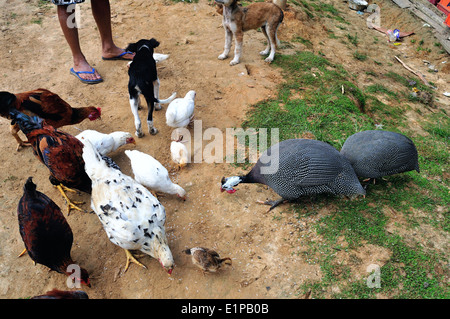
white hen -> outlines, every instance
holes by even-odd
[[[125,153],[129,158],[131,162],[131,166],[133,171],[135,180],[139,183],[147,187],[156,192],[171,194],[175,194],[179,197],[184,200],[186,193],[184,189],[170,180],[168,171],[161,163],[151,156],[145,153],[135,150],[126,150]]]
[[[109,168],[90,142],[86,141],[83,148],[83,156],[86,172],[92,181],[91,207],[98,216],[111,242],[126,250],[127,261],[124,272],[128,269],[129,263],[133,262],[145,267],[131,255],[130,250],[139,250],[158,260],[168,273],[171,274],[174,264],[173,256],[169,247],[164,225],[166,217],[165,208],[147,189],[132,178],[115,169]]]
[[[172,101],[169,105],[166,112],[166,123],[168,126],[176,128],[181,127],[185,127],[192,121],[195,105],[195,100],[196,92],[192,90],[186,94],[185,98],[177,98]]]
[[[190,154],[185,144],[180,141],[172,141],[170,147],[171,157],[173,161],[177,164],[178,169],[181,169],[187,165],[187,164],[190,160]]]
[[[109,134],[102,133],[94,130],[85,130],[76,136],[76,138],[80,140],[84,145],[84,140],[89,140],[96,149],[101,155],[105,155],[116,150],[120,147],[126,144],[136,144],[135,140],[130,133],[126,132],[119,131],[113,132]]]

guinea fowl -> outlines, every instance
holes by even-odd
[[[50,171],[49,181],[57,187],[66,201],[68,206],[68,213],[73,209],[84,211],[75,204],[80,204],[70,200],[63,190],[75,192],[72,188],[90,194],[91,190],[91,181],[84,169],[84,162],[82,157],[83,145],[77,138],[67,133],[58,130],[46,124],[46,122],[36,116],[31,117],[16,110],[11,110],[10,115],[14,122],[18,124],[21,130],[27,137],[33,149],[34,154]]]
[[[248,174],[242,176],[224,177],[221,182],[221,190],[232,194],[236,191],[233,187],[241,183],[260,183],[268,186],[281,196],[280,200],[263,202],[271,206],[269,211],[284,201],[294,201],[303,196],[326,193],[351,197],[358,195],[365,195],[365,191],[361,185],[350,163],[332,146],[322,141],[305,139],[289,139],[276,144],[265,151]]]
[[[381,177],[414,170],[420,172],[418,161],[418,152],[413,142],[407,137],[401,134],[393,132],[380,130],[369,130],[356,133],[352,135],[345,141],[341,150],[341,154],[348,159],[353,167],[355,172],[359,177],[373,179],[381,178]]]
[[[125,250],[127,261],[124,272],[128,269],[130,261],[144,267],[146,267],[134,258],[129,250],[138,250],[158,260],[163,267],[170,275],[174,265],[173,257],[169,247],[165,229],[166,212],[162,204],[143,186],[130,177],[115,169],[109,167],[89,141],[86,141],[83,150],[83,156],[86,171],[92,181],[91,206],[99,218],[111,242]]]
[[[36,190],[36,184],[34,184],[30,176],[24,186],[23,195],[19,201],[17,210],[19,225],[19,231],[25,245],[25,250],[19,255],[22,256],[26,251],[34,262],[47,266],[50,269],[69,276],[74,276],[68,269],[69,265],[75,264],[70,255],[73,239],[73,234],[71,229],[60,209],[48,196]],[[81,283],[90,286],[89,276],[86,270],[80,267],[80,278],[74,278]]]
[[[17,110],[30,116],[38,116],[46,121],[47,124],[57,128],[67,125],[77,124],[86,119],[92,121],[101,117],[101,109],[93,106],[86,107],[74,108],[56,94],[46,89],[38,88],[40,89],[15,94],[8,92],[0,92],[0,116],[10,119],[9,111],[13,109]],[[16,125],[11,125],[10,129],[11,133],[18,143],[17,150],[22,146],[29,146],[28,142],[23,142],[18,135],[19,127]]]
[[[219,254],[215,251],[207,248],[199,247],[194,247],[189,249],[184,250],[184,254],[185,253],[192,256],[192,263],[198,267],[202,270],[203,275],[208,272],[215,272],[221,268],[225,264],[232,265],[232,260],[228,257],[224,258],[220,258]]]
[[[116,151],[120,147],[127,144],[136,144],[135,140],[129,132],[116,131],[108,134],[103,133],[93,130],[85,130],[79,134],[74,137],[78,138],[82,143],[84,139],[85,140],[89,140],[101,155],[106,155],[111,152]]]
[[[125,153],[131,161],[131,165],[135,180],[139,183],[158,193],[158,192],[170,194],[175,194],[182,199],[185,200],[186,191],[180,186],[171,181],[167,170],[161,163],[151,156],[145,153],[135,150],[126,150]]]
[[[177,98],[172,101],[167,108],[166,113],[166,124],[171,127],[178,128],[185,127],[192,121],[194,112],[196,92],[192,90],[186,94],[184,98]]]

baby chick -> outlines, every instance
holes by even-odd
[[[228,257],[224,258],[220,258],[219,254],[215,251],[207,248],[199,247],[194,247],[183,251],[188,255],[191,255],[193,264],[200,268],[204,276],[208,272],[215,272],[221,268],[223,264],[231,265],[232,263],[231,258]]]

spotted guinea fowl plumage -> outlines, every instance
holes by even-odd
[[[377,179],[381,177],[414,170],[420,172],[418,161],[418,152],[412,140],[401,134],[394,132],[379,130],[369,130],[356,133],[350,136],[345,142],[341,150],[341,154],[347,158],[352,165],[356,174],[360,177]]]
[[[365,195],[365,191],[361,185],[350,163],[332,146],[322,141],[305,139],[290,139],[281,142],[271,147],[264,152],[250,172],[243,176],[236,176],[222,179],[222,191],[234,192],[233,187],[240,183],[259,183],[267,185],[285,200],[295,200],[303,196],[324,193],[330,193],[336,195],[343,195],[351,197],[358,195]],[[269,172],[274,163],[278,163],[277,168],[274,166],[273,172]]]

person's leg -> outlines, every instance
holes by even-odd
[[[109,58],[116,57],[126,51],[116,46],[114,42],[112,37],[111,18],[111,12],[109,0],[91,0],[92,13],[98,27],[102,43],[102,56],[105,58]],[[124,54],[123,58],[131,60],[135,54]]]
[[[78,30],[76,27],[72,27],[68,25],[68,20],[73,12],[67,12],[68,5],[58,5],[57,10],[58,16],[62,31],[69,46],[71,50],[73,58],[73,67],[74,71],[92,71],[92,67],[90,66],[81,50],[78,34]],[[94,74],[79,73],[79,76],[84,79],[91,80],[101,79],[101,77],[96,70]]]

